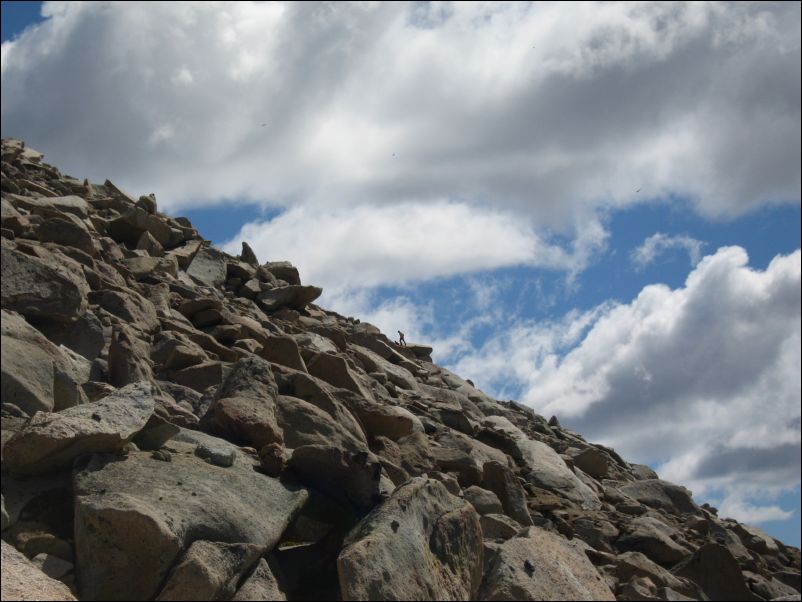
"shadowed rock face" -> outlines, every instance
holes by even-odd
[[[108,181],[97,184],[63,175],[18,140],[2,141],[2,460],[3,598],[115,600],[384,599],[490,600],[547,599],[770,599],[797,594],[800,586],[800,552],[758,530],[717,516],[714,508],[697,506],[686,488],[662,480],[648,467],[636,465],[516,403],[496,401],[459,376],[432,363],[430,347],[413,343],[401,348],[373,326],[314,305],[322,289],[303,283],[297,269],[281,258],[258,258],[246,244],[240,258],[229,256],[202,239],[187,220],[159,214],[154,196],[132,197]]]

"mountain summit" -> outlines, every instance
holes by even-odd
[[[154,195],[131,197],[108,180],[101,185],[63,175],[20,140],[2,140],[2,598],[69,600],[422,600],[745,600],[800,599],[800,551],[695,502],[689,490],[661,479],[649,467],[635,464],[517,403],[497,401],[431,360],[430,346],[396,343],[373,326],[314,305],[322,289],[302,283],[297,269],[287,261],[260,262],[247,244],[235,258],[205,242],[188,220],[159,214]]]

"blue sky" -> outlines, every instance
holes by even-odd
[[[800,543],[800,5],[792,3],[689,4],[611,3],[580,7],[569,4],[394,3],[374,6],[242,2],[217,7],[202,3],[43,3],[3,2],[2,135],[20,137],[74,176],[112,180],[136,194],[156,192],[161,210],[189,217],[205,237],[234,254],[247,239],[261,260],[292,260],[305,281],[324,286],[323,305],[434,345],[436,359],[496,396],[520,400],[603,443],[693,489],[697,498],[795,545]]]

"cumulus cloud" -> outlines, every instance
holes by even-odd
[[[310,203],[324,206],[372,203],[425,202],[443,198],[503,206],[557,227],[574,224],[578,214],[673,195],[688,197],[705,215],[735,215],[765,202],[798,201],[800,184],[800,9],[798,3],[599,3],[595,5],[534,3],[161,3],[45,2],[44,21],[2,47],[2,133],[22,137],[74,175],[112,179],[136,193],[156,192],[164,208],[244,199],[283,206]]]
[[[700,495],[725,491],[724,501],[731,512],[762,517],[748,499],[759,491],[778,493],[800,483],[800,311],[800,251],[776,257],[764,271],[749,269],[747,253],[739,247],[726,247],[703,259],[689,275],[684,287],[674,290],[662,285],[646,286],[630,304],[604,304],[589,312],[569,314],[562,321],[548,324],[519,324],[488,341],[483,348],[456,361],[456,370],[492,390],[510,393],[512,383],[523,400],[545,415],[555,414],[590,440],[609,444],[636,461],[658,464],[663,477],[690,485]],[[766,516],[778,516],[760,505]]]
[[[640,269],[644,268],[655,261],[658,257],[668,251],[675,249],[685,250],[688,254],[692,266],[694,266],[700,261],[702,248],[705,243],[695,239],[686,235],[677,235],[673,236],[658,232],[644,240],[643,244],[635,249],[631,254],[631,258],[634,264]]]
[[[415,203],[380,207],[362,206],[345,209],[312,209],[307,206],[296,207],[270,220],[246,224],[234,238],[222,247],[233,255],[240,251],[242,241],[247,241],[262,260],[291,257],[307,281],[323,286],[326,292],[335,294],[345,289],[405,284],[448,275],[472,272],[513,265],[528,265],[564,270],[570,274],[579,272],[606,243],[607,233],[598,222],[587,222],[568,249],[542,240],[530,224],[517,218],[514,214],[487,207],[442,201],[427,204]]]

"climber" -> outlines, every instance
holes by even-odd
[[[404,333],[399,330],[398,332],[399,336],[399,346],[406,346],[406,342],[405,340]]]

